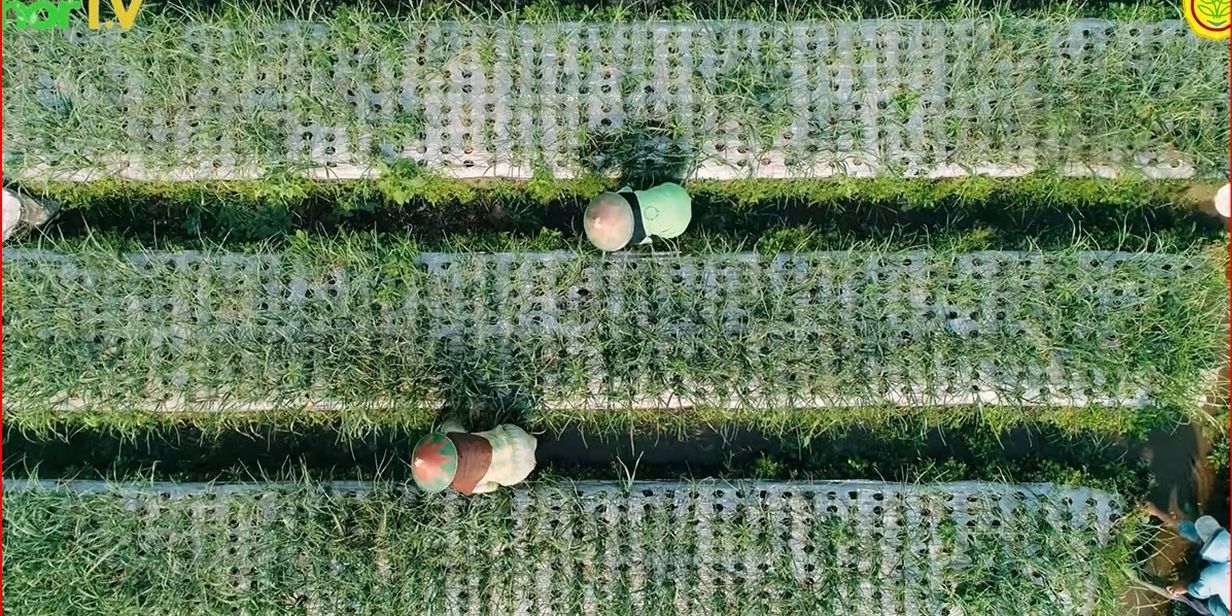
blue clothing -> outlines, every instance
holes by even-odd
[[[1207,607],[1213,616],[1230,616],[1228,607],[1229,583],[1230,578],[1229,563],[1211,563],[1203,569],[1198,579],[1189,585],[1187,594],[1196,599],[1205,600]]]
[[[1178,534],[1190,542],[1201,545],[1204,542],[1198,533],[1194,522],[1186,520],[1178,524],[1177,529]]]
[[[1202,546],[1200,555],[1207,564],[1201,572],[1198,579],[1188,586],[1187,592],[1192,598],[1204,601],[1212,616],[1230,616],[1229,607],[1232,603],[1232,572],[1229,567],[1230,545],[1228,532],[1219,526],[1211,519],[1205,517],[1196,523],[1184,522],[1178,526],[1178,532],[1187,539]]]

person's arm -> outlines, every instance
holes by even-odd
[[[495,491],[500,487],[497,483],[489,481],[479,481],[472,492],[473,494],[488,493]]]
[[[1168,529],[1175,530],[1180,521],[1178,517],[1165,510],[1148,500],[1143,506],[1149,515],[1157,519]]]
[[[1225,587],[1228,582],[1227,578],[1219,575],[1227,569],[1214,566],[1208,566],[1203,569],[1198,578],[1185,589],[1188,594],[1193,597],[1199,599],[1206,599],[1217,594],[1221,588]]]

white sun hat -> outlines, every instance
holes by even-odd
[[[1225,218],[1232,217],[1232,185],[1225,183],[1217,192],[1214,198],[1214,205],[1216,210]]]

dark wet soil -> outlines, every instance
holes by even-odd
[[[1164,240],[1173,245],[1220,241],[1227,234],[1222,219],[1200,211],[1167,204],[1107,204],[1086,208],[1034,202],[1015,195],[996,195],[980,200],[947,199],[925,207],[851,197],[818,203],[797,196],[765,200],[743,207],[727,197],[699,192],[693,199],[694,216],[687,239],[711,236],[751,244],[783,232],[809,238],[821,247],[849,247],[855,242],[888,242],[909,245],[940,245],[947,242],[979,248],[1001,249],[1069,247],[1076,236],[1087,238],[1095,245],[1130,250],[1151,249]],[[73,239],[98,234],[128,238],[150,248],[204,244],[237,247],[268,241],[281,241],[297,232],[331,234],[344,231],[410,235],[428,247],[465,237],[489,236],[536,239],[544,229],[570,244],[580,233],[579,218],[587,199],[569,195],[543,202],[525,195],[485,196],[445,206],[414,200],[399,206],[361,190],[338,188],[336,192],[309,195],[291,205],[204,192],[194,197],[116,194],[69,204],[44,232]]]
[[[1222,511],[1226,519],[1228,496],[1225,489],[1221,495],[1216,488],[1221,482],[1226,489],[1228,477],[1216,476],[1207,459],[1211,447],[1196,424],[1181,426],[1171,432],[1157,432],[1150,435],[1144,451],[1150,465],[1151,473],[1156,483],[1150,495],[1151,500],[1162,508],[1169,507],[1173,497],[1184,513],[1191,517],[1197,514],[1209,512],[1213,515]]]
[[[1146,466],[1136,461],[1135,444],[1068,435],[1057,430],[1015,430],[997,437],[973,428],[952,430],[923,429],[889,434],[858,430],[819,436],[806,442],[795,436],[784,437],[746,430],[719,432],[704,428],[686,436],[657,433],[593,435],[570,429],[558,434],[539,435],[539,473],[578,478],[622,478],[631,473],[641,479],[725,477],[921,480],[977,479],[1031,481],[1054,481],[1060,473],[1080,472],[1111,483],[1127,493],[1142,493],[1147,484]],[[4,469],[7,477],[21,477],[31,473],[44,478],[73,477],[152,477],[161,479],[202,480],[310,474],[343,479],[379,476],[394,479],[407,478],[406,459],[420,434],[400,431],[378,432],[355,438],[340,438],[336,427],[326,425],[307,430],[253,434],[235,432],[206,437],[190,429],[148,433],[137,439],[84,431],[65,438],[33,438],[13,430],[4,431]]]

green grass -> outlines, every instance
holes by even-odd
[[[693,198],[694,217],[688,234],[659,246],[688,251],[742,247],[763,252],[846,249],[865,244],[904,249],[926,246],[959,250],[1064,249],[1078,245],[1105,250],[1180,250],[1227,241],[1223,222],[1197,210],[1184,198],[1188,183],[1125,179],[1105,180],[1034,176],[1016,179],[969,178],[950,180],[787,180],[698,181],[685,183]],[[220,246],[241,250],[252,244],[286,242],[295,232],[372,231],[412,237],[427,250],[557,250],[577,247],[581,213],[591,196],[620,186],[610,179],[463,182],[422,174],[420,183],[366,182],[315,182],[283,176],[248,182],[178,183],[108,181],[24,186],[39,197],[63,204],[65,212],[43,231],[54,236],[119,235],[142,247],[173,250]]]
[[[1193,417],[1192,409],[1161,405],[1135,410],[1103,406],[1002,407],[962,405],[875,406],[836,408],[722,408],[702,406],[687,410],[617,410],[608,412],[567,408],[543,409],[523,401],[498,398],[478,392],[464,403],[476,405],[469,411],[449,412],[469,415],[477,426],[513,421],[537,432],[554,433],[574,428],[588,435],[607,436],[656,431],[685,438],[701,427],[730,435],[747,429],[762,432],[774,437],[805,442],[859,428],[883,438],[916,438],[929,429],[962,430],[996,436],[1018,428],[1057,430],[1076,437],[1087,434],[1103,438],[1140,438],[1155,430],[1169,430]],[[391,430],[422,432],[441,422],[443,413],[440,409],[417,407],[373,408],[372,403],[357,403],[340,412],[289,410],[226,412],[191,410],[173,412],[143,410],[117,404],[97,411],[67,412],[32,405],[7,413],[8,425],[30,439],[60,438],[72,434],[95,432],[130,442],[155,434],[186,429],[199,432],[209,441],[237,434],[256,434],[280,430],[303,432],[326,431],[340,438],[363,438]]]
[[[1095,258],[1070,251],[1025,258],[940,251],[920,255],[873,249],[810,257],[809,268],[779,279],[732,260],[705,270],[728,285],[703,293],[685,284],[703,274],[687,256],[643,259],[623,269],[583,251],[549,268],[502,268],[478,253],[460,253],[450,269],[431,272],[419,265],[419,247],[411,241],[349,236],[327,239],[298,236],[269,267],[229,265],[225,253],[189,262],[138,267],[114,248],[90,242],[54,245],[73,265],[45,259],[6,260],[5,323],[6,418],[16,426],[50,426],[67,415],[56,412],[65,397],[84,403],[72,421],[119,426],[160,421],[157,408],[184,409],[194,417],[220,409],[242,416],[248,402],[261,402],[278,421],[314,421],[309,402],[328,399],[359,427],[372,422],[423,426],[438,406],[504,412],[546,425],[624,426],[647,422],[684,430],[692,422],[739,423],[748,421],[776,431],[812,431],[915,414],[932,421],[973,419],[1001,426],[1037,420],[1078,429],[1122,430],[1193,408],[1204,374],[1219,361],[1225,294],[1223,251]],[[889,407],[889,392],[909,380],[913,406],[929,408],[962,394],[974,370],[984,371],[981,386],[1002,396],[1002,403],[960,410]],[[666,392],[696,403],[693,413],[646,410],[663,404],[638,398]],[[1140,387],[1159,408],[1110,412],[1106,405],[1129,404]],[[532,315],[555,301],[558,327],[546,327]],[[1047,392],[1030,389],[1048,370],[1059,370],[1063,380],[1047,377]],[[799,413],[820,403],[861,408]],[[984,272],[963,275],[959,262],[970,262]],[[1043,398],[1042,409],[1023,404]]]
[[[750,2],[739,0],[644,0],[634,3],[623,0],[487,0],[480,2],[469,0],[415,0],[411,1],[317,0],[309,4],[266,0],[261,6],[262,12],[282,18],[304,18],[306,14],[327,15],[336,11],[355,8],[422,20],[517,19],[539,23],[567,20],[624,22],[653,20],[732,19],[763,21],[786,20],[824,20],[866,18],[930,19],[959,17],[985,13],[1010,13],[1022,16],[1152,20],[1181,18],[1178,6],[1161,0],[1126,2],[1115,0],[915,0],[907,3],[877,0],[837,3],[819,3],[798,1]],[[252,6],[228,0],[152,0],[142,8],[144,12],[174,14],[186,11],[206,11],[217,14],[247,13]]]
[[[353,611],[358,614],[427,611],[446,603],[486,614],[509,614],[519,599],[553,613],[584,613],[583,605],[601,602],[605,613],[676,614],[679,601],[727,614],[767,614],[771,602],[802,614],[850,609],[859,614],[880,614],[907,601],[939,610],[960,609],[966,614],[1114,614],[1141,527],[1135,516],[1114,523],[1108,536],[1083,502],[1086,492],[1007,495],[994,486],[978,487],[970,497],[954,497],[946,484],[916,486],[910,497],[891,489],[879,504],[888,516],[911,511],[921,518],[902,525],[848,507],[846,489],[820,484],[695,484],[669,488],[637,483],[626,497],[611,483],[608,498],[581,496],[568,487],[535,486],[522,501],[505,494],[473,499],[417,498],[378,480],[356,496],[311,481],[260,492],[216,490],[165,498],[166,485],[130,484],[121,491],[6,490],[5,515],[6,610],[14,615],[173,612],[189,604],[200,614],[272,614]],[[846,595],[866,582],[880,591],[881,601],[869,607]],[[785,506],[798,511],[789,542],[768,520],[786,519]],[[999,497],[1013,502],[997,529],[989,525],[990,514],[1004,504]],[[692,499],[723,492],[724,511]],[[893,542],[918,542],[925,550],[882,551]],[[976,513],[981,523],[964,525],[955,512]]]
[[[726,434],[752,429],[809,446],[854,429],[873,435],[862,451],[728,460],[719,476],[782,479],[890,476],[915,483],[977,478],[1098,486],[1143,496],[1145,470],[1101,448],[1191,418],[1207,372],[1223,358],[1227,309],[1225,227],[1181,202],[1182,182],[1061,178],[1058,167],[1161,146],[1182,152],[1205,178],[1227,173],[1227,49],[1178,37],[1149,48],[1116,45],[1082,62],[1058,63],[1050,39],[1080,16],[1143,22],[1178,18],[1176,3],[1054,2],[1050,0],[819,3],[523,1],[363,4],[340,0],[292,8],[274,0],[258,8],[204,0],[148,6],[129,35],[78,42],[26,33],[8,37],[5,163],[13,177],[41,162],[72,171],[121,150],[163,170],[209,154],[219,139],[232,141],[241,160],[264,166],[263,179],[237,182],[29,182],[23,187],[67,206],[60,220],[15,247],[58,251],[71,263],[5,260],[5,445],[21,440],[100,434],[132,442],[193,432],[235,446],[237,435],[273,433],[263,445],[278,448],[308,432],[313,450],[373,449],[383,463],[341,475],[376,478],[367,497],[330,492],[314,469],[281,467],[302,482],[270,491],[164,499],[140,477],[231,477],[271,471],[225,445],[204,445],[190,461],[182,443],[89,466],[97,451],[58,461],[58,477],[88,469],[131,480],[128,494],[7,490],[4,511],[5,608],[12,614],[215,614],[420,613],[448,604],[477,613],[511,614],[519,592],[541,600],[529,574],[555,572],[545,610],[555,613],[676,614],[681,600],[696,612],[762,614],[772,602],[786,613],[883,613],[852,595],[871,582],[886,604],[913,603],[920,613],[1075,615],[1062,594],[1091,599],[1094,614],[1118,614],[1124,571],[1143,544],[1139,520],[1127,517],[1100,543],[1085,516],[1049,515],[1059,503],[1015,507],[1002,528],[966,527],[939,485],[910,510],[926,519],[882,528],[879,513],[806,508],[788,530],[812,549],[794,562],[764,503],[698,527],[702,511],[636,499],[608,510],[553,486],[580,477],[638,476],[636,463],[599,469],[541,466],[529,504],[508,493],[471,500],[408,498],[385,467],[448,408],[479,424],[513,420],[533,430],[619,438],[654,429],[687,437],[708,426]],[[979,19],[998,41],[987,54],[952,45],[946,113],[924,112],[925,96],[904,82],[878,112],[900,126],[919,118],[961,164],[1012,155],[1020,142],[1051,138],[1040,173],[1020,179],[690,181],[696,214],[690,234],[642,254],[641,270],[595,284],[601,261],[579,238],[577,218],[587,199],[605,189],[685,177],[702,156],[690,135],[706,130],[675,113],[632,109],[623,131],[578,130],[566,154],[585,175],[576,181],[553,178],[543,157],[556,143],[507,148],[537,169],[533,180],[460,181],[364,150],[358,160],[383,171],[379,181],[310,182],[285,147],[297,119],[313,118],[399,145],[422,140],[432,118],[414,104],[371,117],[359,113],[347,90],[409,77],[434,85],[470,51],[485,77],[521,50],[500,37],[481,38],[474,48],[433,47],[418,67],[403,45],[427,23],[456,19],[465,26],[725,19],[771,22],[878,18]],[[1022,377],[1059,357],[1068,377],[1094,379],[1089,391],[1054,390],[1054,395],[1118,395],[1145,384],[1153,401],[1142,409],[1101,403],[1028,406],[1014,385],[998,386],[1011,403],[893,406],[880,399],[894,383],[915,378],[931,395],[954,394],[944,377],[987,367]],[[767,151],[793,122],[781,47],[765,44],[695,91],[748,143]],[[673,287],[675,264],[697,255],[802,253],[844,251],[794,281],[767,281],[715,297]],[[576,259],[543,277],[504,278],[467,266],[482,251],[570,251]],[[301,40],[306,66],[289,66],[263,38],[276,18],[323,22],[328,45]],[[1055,444],[1003,466],[1000,436],[1021,428],[1098,443],[1088,459]],[[536,293],[558,300],[573,286],[592,291],[571,306],[568,335],[517,318],[535,309]],[[1049,250],[1038,269],[1007,257],[991,275],[955,276],[955,263],[980,250]],[[186,151],[130,131],[126,110],[140,126],[196,121]],[[192,52],[179,36],[185,23],[236,30],[236,38],[206,54]],[[123,254],[205,249],[206,260],[142,270]],[[920,440],[936,426],[952,431],[965,455],[939,461],[921,454]],[[457,284],[418,265],[424,251],[460,252]],[[635,408],[634,397],[670,390],[699,401],[688,410]],[[269,70],[277,106],[256,110],[235,104]],[[233,270],[223,263],[221,251],[282,258],[279,267]],[[1098,272],[1080,264],[1079,250],[1140,252]],[[808,125],[813,140],[838,139],[848,120],[841,111]],[[369,50],[376,62],[332,74],[352,44]],[[879,279],[869,263],[901,261],[918,248],[931,255]],[[601,373],[607,410],[574,404]],[[646,582],[610,563],[633,555],[646,557]],[[922,537],[933,551],[884,551],[893,541]],[[181,393],[196,397],[177,412],[149,410]],[[814,397],[860,401],[850,408],[807,408]],[[789,164],[804,167],[821,156],[803,147],[789,152]],[[945,329],[969,316],[980,325],[978,338]],[[340,411],[306,411],[308,400],[339,401]],[[627,99],[643,85],[627,75],[617,93]],[[475,138],[505,152],[491,125]],[[293,279],[304,279],[312,296],[293,300]],[[1218,430],[1213,458],[1227,453],[1227,430]],[[494,335],[485,326],[502,317],[516,326]],[[86,401],[79,411],[57,409],[64,396]],[[400,436],[374,448],[348,439]],[[746,557],[761,565],[736,570],[725,559]],[[604,59],[574,57],[583,75]],[[976,497],[971,506],[991,512],[998,503]],[[252,400],[270,404],[269,411],[241,411]],[[764,393],[786,399],[760,409]],[[603,310],[621,295],[625,312]],[[863,61],[881,52],[855,45]],[[172,459],[193,471],[166,471]]]
[[[1076,43],[1070,51],[1075,61],[1059,63],[1044,79],[1030,80],[1031,70],[1020,66],[1007,75],[998,67],[1014,58],[1032,55],[1031,46],[1047,47],[1046,28],[1006,20],[993,26],[1006,45],[995,47],[970,76],[975,85],[984,80],[1000,80],[1005,91],[1013,91],[1026,82],[1035,85],[1047,111],[1041,118],[1024,117],[1011,95],[1008,100],[992,98],[980,102],[978,86],[959,89],[972,105],[988,104],[993,108],[989,116],[966,130],[992,130],[1012,140],[1018,132],[1050,135],[1054,145],[1048,155],[1074,163],[1108,159],[1109,144],[1117,144],[1130,152],[1146,152],[1163,144],[1192,156],[1192,163],[1200,169],[1221,170],[1225,176],[1228,163],[1226,148],[1213,149],[1215,143],[1227,140],[1228,87],[1223,79],[1198,79],[1197,74],[1209,68],[1204,50],[1192,48],[1192,35],[1162,37],[1150,45],[1109,45],[1101,51],[1083,51]],[[1204,103],[1184,105],[1179,98],[1172,98],[1173,86],[1159,79],[1159,69],[1192,81],[1182,87],[1184,98]],[[1144,64],[1144,57],[1156,65],[1149,70]]]
[[[1049,172],[1074,162],[1106,163],[1123,172],[1133,172],[1131,161],[1114,158],[1147,149],[1177,152],[1195,166],[1200,178],[1226,174],[1227,92],[1222,49],[1184,36],[1139,48],[1114,35],[1106,51],[1095,49],[1067,62],[1052,43],[1073,21],[1062,11],[1034,21],[1006,11],[952,16],[977,18],[991,29],[989,49],[956,47],[945,76],[909,71],[880,112],[884,121],[872,127],[861,121],[861,103],[825,100],[810,105],[786,104],[799,76],[784,78],[782,40],[762,41],[757,53],[736,49],[731,65],[709,78],[682,70],[696,104],[718,116],[674,107],[663,111],[639,101],[653,65],[640,59],[577,58],[618,70],[619,91],[586,93],[586,101],[623,108],[621,120],[608,127],[588,124],[588,104],[556,103],[543,68],[505,70],[516,88],[502,100],[514,117],[525,107],[552,105],[565,134],[497,123],[487,111],[447,153],[417,149],[450,129],[423,101],[452,95],[446,83],[455,72],[482,71],[495,37],[505,68],[523,53],[521,36],[502,27],[494,38],[485,28],[513,24],[521,15],[494,23],[473,16],[462,23],[471,36],[407,53],[418,45],[416,35],[437,22],[398,18],[359,8],[315,15],[325,31],[318,39],[305,33],[290,44],[266,38],[279,27],[273,16],[251,10],[210,14],[152,13],[124,37],[88,36],[77,43],[21,31],[9,40],[10,125],[5,133],[5,161],[10,176],[42,179],[107,163],[122,153],[149,171],[250,165],[268,174],[295,173],[322,162],[295,143],[313,124],[345,132],[330,147],[344,165],[383,169],[412,157],[459,164],[471,151],[482,168],[485,152],[536,170],[558,165],[583,172],[616,166],[628,175],[648,160],[684,175],[706,161],[723,157],[708,143],[722,129],[754,152],[783,151],[795,175],[810,175],[825,164],[848,165],[831,151],[870,152],[887,159],[896,156],[893,135],[862,134],[897,130],[908,118],[924,127],[922,136],[906,137],[906,149],[919,152],[925,165],[1017,164],[1025,148],[1039,150],[1038,168]],[[924,92],[911,89],[912,79],[946,84],[941,104],[925,106]],[[787,145],[778,141],[785,129],[804,121],[809,132]],[[862,63],[882,56],[874,44],[860,42],[853,52]],[[192,22],[206,42],[200,50],[184,40],[184,22]],[[543,53],[569,54],[556,40],[545,40]],[[399,83],[416,83],[414,100],[403,101]],[[596,143],[617,159],[600,163],[593,158]],[[364,98],[371,87],[386,98],[377,103]],[[884,172],[899,176],[901,161],[894,160]],[[1148,26],[1115,21],[1113,30]],[[855,70],[855,87],[872,86]],[[96,66],[100,54],[113,59],[105,68]],[[546,19],[533,26],[548,29],[557,21]]]

